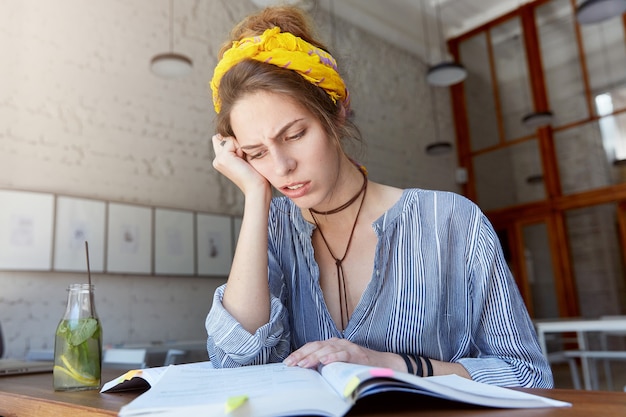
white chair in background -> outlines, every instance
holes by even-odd
[[[125,369],[129,370],[134,369],[141,369],[146,368],[146,357],[147,353],[146,349],[110,348],[103,351],[103,368],[120,369]]]
[[[600,333],[601,350],[606,351],[610,351],[610,348],[608,338],[611,337],[626,337],[626,331],[606,331]],[[603,359],[604,371],[608,391],[609,390],[613,390],[613,379],[611,370],[610,361],[608,358]],[[626,316],[622,315],[609,315],[605,316],[601,316],[600,319],[603,320],[622,320],[626,319]],[[622,359],[626,359],[626,353]],[[626,392],[626,385],[624,388]]]
[[[164,366],[173,365],[181,363],[185,358],[187,354],[187,351],[179,349],[169,349],[167,352],[164,362]]]

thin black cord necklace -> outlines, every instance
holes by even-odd
[[[318,211],[312,208],[309,209],[310,212],[321,215],[327,215],[334,214],[341,211],[345,209],[354,203],[365,190],[367,186],[367,177],[364,171],[360,167],[358,172],[361,172],[364,178],[363,184],[361,188],[352,198],[342,205],[334,209],[326,211]]]
[[[335,209],[325,212],[318,212],[312,209],[308,209],[310,213],[323,241],[335,263],[337,269],[338,281],[338,292],[340,300],[341,326],[341,331],[345,330],[349,317],[346,287],[342,263],[348,253],[356,226],[365,198],[367,187],[367,177],[362,171],[364,178],[364,182],[362,187],[358,193],[347,203]],[[328,243],[314,214],[314,213],[323,214],[331,214],[336,213],[346,208],[355,201],[361,194],[363,195],[351,231],[343,256],[340,259],[335,256]]]

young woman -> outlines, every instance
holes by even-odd
[[[206,323],[210,359],[217,368],[276,362],[305,367],[340,361],[387,367],[424,376],[454,373],[483,382],[505,386],[552,387],[551,369],[539,349],[532,323],[507,266],[493,228],[477,206],[455,193],[410,189],[403,190],[369,181],[366,170],[347,157],[341,141],[360,137],[350,121],[349,93],[327,48],[313,38],[307,19],[297,8],[271,7],[245,19],[232,31],[232,39],[222,50],[211,84],[217,119],[217,134],[212,138],[215,155],[213,166],[241,189],[245,196],[244,216],[228,282],[217,290]],[[284,196],[272,198],[272,187]]]

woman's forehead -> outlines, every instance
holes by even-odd
[[[309,119],[313,116],[305,107],[301,105],[295,100],[287,95],[263,91],[248,94],[237,101],[232,108],[230,116],[230,120],[233,131],[237,137],[242,136],[241,140],[251,136],[257,140],[264,138],[268,139],[273,138],[287,125],[296,120]]]

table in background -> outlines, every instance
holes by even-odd
[[[105,346],[104,348],[138,349],[146,351],[146,364],[148,367],[159,366],[189,362],[203,361],[208,360],[208,356],[206,344],[206,339],[201,340],[163,341],[136,343],[128,343],[111,346]],[[178,359],[170,360],[170,355],[178,356]]]
[[[626,351],[589,351],[586,334],[592,332],[626,332],[626,316],[615,317],[604,319],[571,319],[567,318],[554,320],[539,320],[534,323],[537,331],[539,343],[544,355],[548,357],[549,353],[547,348],[546,335],[549,333],[562,333],[575,332],[579,349],[575,351],[565,351],[566,356],[569,352],[570,357],[576,357],[580,358],[582,366],[584,385],[585,390],[597,389],[597,384],[592,384],[592,368],[591,361],[598,359],[626,359]],[[595,365],[593,368],[595,381]]]
[[[208,359],[206,343],[206,339],[200,340],[183,340],[144,342],[124,343],[104,346],[104,350],[109,349],[131,349],[144,350],[146,353],[146,365],[150,367],[180,363],[177,361],[172,361],[168,362],[168,354],[174,353],[184,358],[184,362],[204,361]],[[27,352],[25,359],[39,361],[54,361],[54,353],[53,349],[32,349]]]
[[[568,408],[516,409],[498,409],[478,408],[452,403],[434,406],[428,401],[416,401],[411,404],[392,403],[394,407],[372,398],[369,403],[366,399],[355,406],[348,416],[390,416],[481,417],[587,417],[591,416],[614,417],[624,417],[626,413],[626,393],[620,392],[594,391],[529,389],[524,391],[572,403],[574,407]],[[4,377],[0,377],[0,416],[7,417],[106,417],[116,416],[120,409],[140,394],[136,392],[101,394],[97,391],[63,392],[54,392],[52,386],[52,373]],[[109,381],[121,375],[120,371],[104,370],[103,381]]]

